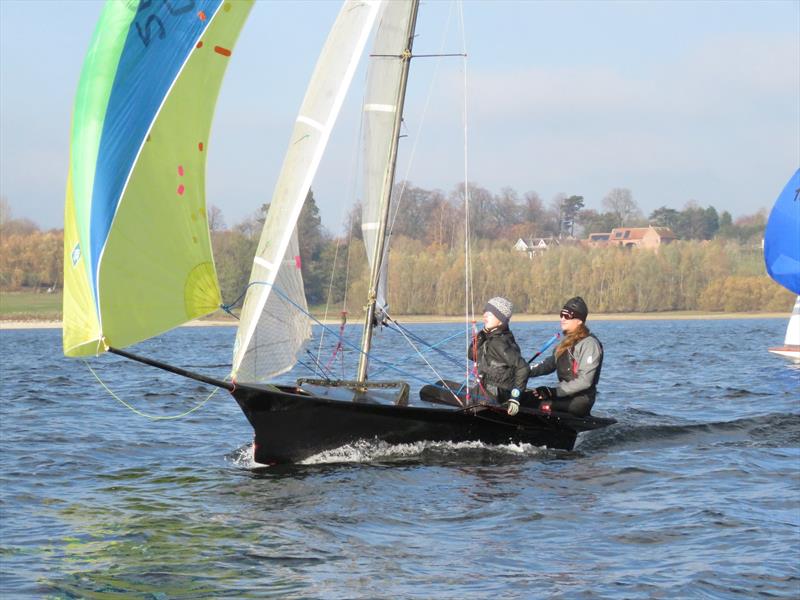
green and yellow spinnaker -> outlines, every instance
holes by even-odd
[[[204,186],[209,131],[217,96],[234,44],[252,6],[252,0],[109,0],[100,17],[82,71],[74,108],[65,209],[63,345],[66,356],[95,355],[110,346],[123,347],[148,338],[217,309],[221,301],[208,232]]]

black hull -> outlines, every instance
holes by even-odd
[[[610,425],[614,420],[590,417],[583,419],[569,415],[545,414],[529,409],[511,418],[499,407],[483,407],[465,410],[455,407],[426,407],[379,403],[366,398],[362,401],[338,399],[309,394],[297,388],[280,386],[237,385],[231,392],[254,429],[254,460],[263,464],[289,463],[298,462],[315,454],[363,439],[384,441],[391,444],[427,441],[479,441],[490,444],[527,443],[557,449],[572,450],[578,432]]]

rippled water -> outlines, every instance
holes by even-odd
[[[752,320],[589,322],[607,348],[600,394],[594,413],[619,419],[611,428],[581,435],[574,452],[555,452],[527,446],[487,447],[479,444],[391,446],[366,443],[313,458],[308,464],[267,470],[252,468],[249,425],[227,392],[218,391],[200,409],[180,419],[153,421],[132,413],[104,390],[83,362],[61,357],[59,330],[2,331],[2,396],[0,402],[0,595],[5,598],[532,598],[743,598],[800,596],[800,369],[765,351],[783,340],[786,321],[775,319]],[[180,414],[206,399],[213,390],[110,355],[89,362],[108,388],[138,411],[164,416]],[[225,376],[233,334],[231,328],[185,328],[139,346],[136,351],[214,376]],[[522,346],[532,349],[553,334],[554,324],[520,323],[513,327]],[[459,325],[415,325],[410,330],[432,341],[459,333]],[[376,343],[384,359],[404,343],[396,333],[384,331]],[[402,367],[422,379],[435,378],[418,359]],[[447,361],[431,359],[443,375],[455,375]],[[454,337],[447,347],[460,355],[464,338]],[[326,339],[321,360],[326,364],[332,352]],[[308,372],[300,365],[286,380]]]

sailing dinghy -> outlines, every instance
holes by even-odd
[[[82,71],[74,112],[65,215],[64,353],[72,357],[110,352],[229,390],[254,429],[254,461],[266,464],[293,462],[361,439],[400,443],[427,441],[479,441],[491,444],[524,443],[571,450],[579,432],[604,427],[615,420],[523,409],[512,418],[503,407],[465,402],[440,386],[425,386],[420,401],[411,401],[408,381],[371,381],[368,376],[373,327],[386,317],[385,282],[389,211],[405,92],[418,9],[418,0],[346,0],[323,47],[295,124],[258,246],[234,344],[230,381],[208,377],[127,352],[124,348],[216,310],[221,304],[206,218],[204,189],[205,153],[215,101],[234,43],[251,7],[250,1],[196,0],[187,3],[109,2],[103,11]],[[354,380],[300,379],[292,386],[267,383],[292,368],[312,333],[303,288],[295,226],[350,82],[374,28],[374,37],[364,104],[365,206],[362,223],[371,272],[359,363]]]
[[[770,213],[765,232],[764,247],[764,258],[767,271],[771,278],[784,287],[798,295],[788,323],[783,346],[770,348],[770,352],[800,364],[800,168],[791,177],[778,197]]]

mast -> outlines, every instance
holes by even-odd
[[[392,141],[387,163],[382,191],[382,202],[380,219],[376,243],[374,248],[364,327],[357,376],[358,383],[363,383],[367,380],[368,356],[371,346],[377,294],[385,245],[385,238],[390,209],[390,203],[395,174],[395,170],[401,123],[412,50],[419,0],[411,0],[409,7],[410,13],[406,38],[406,46],[398,58],[402,61],[402,69],[396,97],[396,105],[395,119],[392,132]]]

